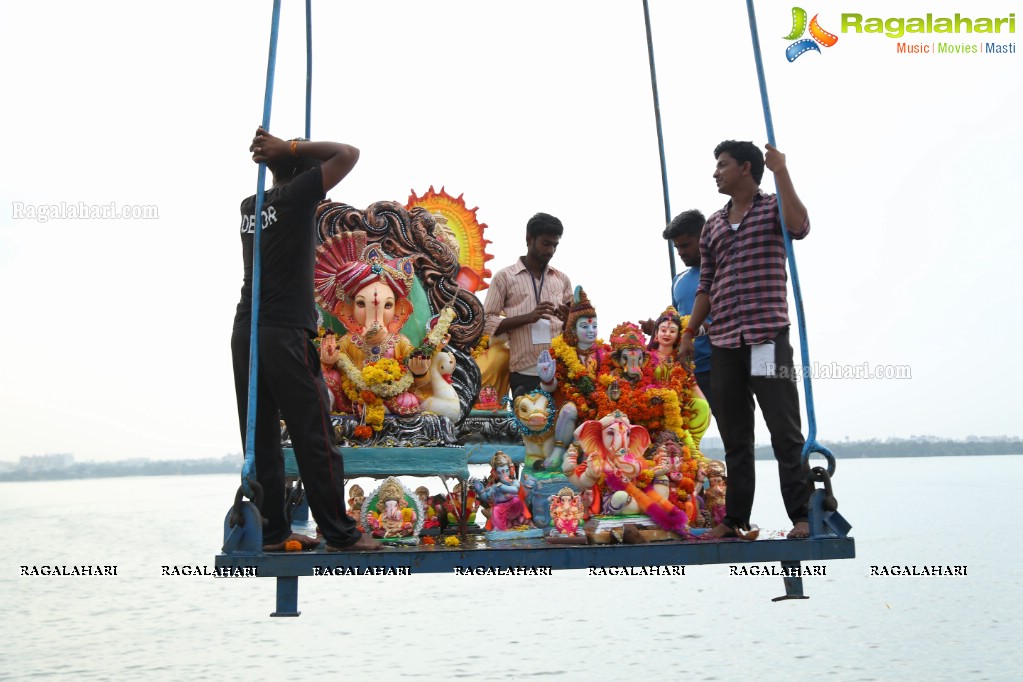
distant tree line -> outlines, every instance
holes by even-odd
[[[239,454],[230,454],[220,458],[181,460],[151,460],[139,459],[108,462],[82,462],[54,468],[42,468],[19,466],[0,473],[0,481],[30,481],[139,476],[188,475],[240,473],[244,458]],[[1023,455],[1023,438],[1010,438],[972,437],[965,440],[947,440],[930,437],[901,439],[822,442],[838,459],[863,458],[999,455]],[[708,438],[702,445],[702,451],[706,456],[723,460],[724,452],[719,440]],[[756,447],[756,459],[774,459],[770,444]]]
[[[965,440],[948,440],[929,437],[919,438],[852,441],[819,441],[838,458],[922,457],[943,456],[1014,455],[1023,454],[1023,438],[969,438]],[[757,446],[755,453],[756,459],[775,459],[770,444]],[[711,446],[701,448],[704,454],[711,457],[723,457],[723,449],[719,441]]]
[[[33,468],[19,467],[9,471],[0,472],[0,481],[21,481],[78,479],[138,476],[189,475],[236,473],[241,471],[243,459],[240,455],[235,454],[217,458],[182,460],[133,460],[106,462],[81,462],[58,468]]]

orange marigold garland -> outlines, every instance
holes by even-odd
[[[575,348],[568,345],[560,334],[552,340],[551,348],[552,354],[556,361],[556,378],[558,386],[555,392],[555,402],[559,406],[571,400],[577,407],[579,422],[597,418],[595,398],[599,391],[597,378],[605,369],[607,355],[603,348],[603,343],[599,338],[595,343],[592,353],[585,364],[580,361]]]

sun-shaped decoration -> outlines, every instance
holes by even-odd
[[[456,280],[461,287],[471,292],[481,291],[489,286],[486,281],[493,274],[485,267],[487,262],[494,257],[486,252],[486,246],[490,241],[484,238],[484,231],[488,225],[478,222],[476,215],[477,208],[468,209],[461,195],[455,198],[448,194],[443,188],[437,193],[431,185],[428,191],[420,198],[413,189],[405,208],[423,207],[436,217],[441,215],[446,221],[446,227],[442,220],[437,220],[437,236],[443,240],[442,232],[446,230],[452,236],[458,247],[460,268]]]

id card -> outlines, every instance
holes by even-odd
[[[531,340],[533,344],[549,344],[552,342],[551,327],[551,321],[546,318],[542,318],[531,325]]]
[[[776,368],[775,353],[775,342],[767,342],[760,344],[751,346],[751,376],[756,377],[774,377]]]

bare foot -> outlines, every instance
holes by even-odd
[[[735,530],[723,523],[720,523],[705,534],[704,537],[714,539],[730,538],[737,537]]]
[[[332,552],[363,551],[378,551],[384,549],[384,544],[374,539],[368,535],[364,534],[354,543],[344,547],[336,547],[326,544],[326,552]]]
[[[806,539],[810,537],[808,522],[802,521],[795,524],[792,530],[787,535],[787,539]]]
[[[262,550],[265,552],[281,552],[285,551],[285,545],[287,540],[278,543],[268,544],[263,545]]]
[[[722,539],[735,538],[746,541],[753,541],[757,539],[759,535],[759,530],[744,531],[732,528],[723,523],[721,523],[702,536],[703,538],[714,539]]]
[[[301,546],[301,550],[306,551],[316,549],[323,540],[296,533],[292,533],[289,537],[279,543],[267,544],[263,546],[263,552],[280,552],[287,551],[286,546],[288,542],[298,542]]]
[[[302,546],[302,550],[311,550],[316,548],[322,541],[322,537],[316,538],[301,534],[293,533],[288,537],[287,541],[298,541]]]

